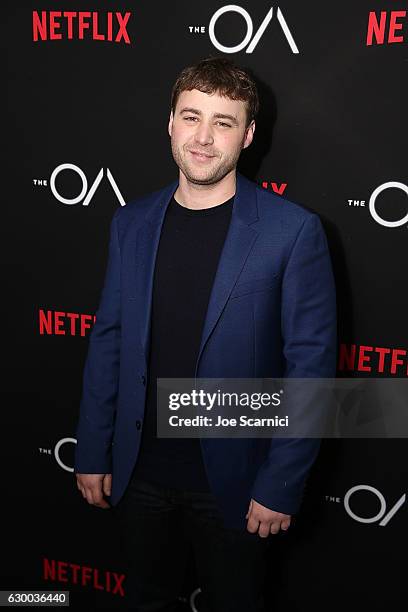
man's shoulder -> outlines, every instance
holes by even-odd
[[[270,191],[254,183],[255,188],[256,190],[260,216],[278,215],[280,218],[297,221],[302,223],[317,214],[305,205],[286,198]]]
[[[125,229],[130,224],[143,222],[146,215],[152,208],[155,204],[159,202],[163,196],[173,188],[174,182],[153,191],[133,198],[126,203],[126,205],[117,210],[114,215],[121,229]]]
[[[144,216],[151,207],[153,203],[159,199],[170,187],[173,184],[169,184],[156,190],[133,198],[127,202],[125,206],[121,207],[120,211],[120,215],[124,220],[140,216]]]
[[[319,224],[319,215],[307,206],[267,190],[253,182],[257,199],[259,222],[267,231],[271,230],[279,232],[288,237],[292,236],[296,236],[303,226],[309,221],[312,225]]]

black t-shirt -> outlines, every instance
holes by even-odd
[[[196,438],[158,438],[156,406],[157,378],[194,378],[202,331],[210,295],[221,252],[230,222],[234,197],[225,202],[211,208],[195,210],[184,207],[173,198],[167,208],[162,228],[156,260],[153,285],[149,360],[147,390],[141,446],[134,472],[134,476],[156,483],[171,487],[195,491],[210,491],[201,452],[200,440]]]

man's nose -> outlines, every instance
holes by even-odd
[[[198,124],[195,134],[195,138],[196,142],[203,146],[209,144],[213,144],[214,141],[211,126],[203,121]]]

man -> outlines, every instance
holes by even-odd
[[[179,179],[167,187],[131,203],[116,212],[112,222],[108,265],[103,291],[89,345],[78,428],[75,467],[78,488],[89,503],[106,509],[112,505],[122,530],[129,563],[126,586],[134,609],[140,611],[179,610],[177,602],[183,583],[189,549],[193,551],[205,610],[212,612],[264,611],[263,590],[266,545],[280,531],[288,530],[292,517],[299,509],[306,478],[319,450],[319,439],[172,439],[156,437],[156,379],[160,377],[193,378],[334,377],[336,365],[336,320],[335,289],[326,238],[317,215],[259,188],[235,170],[241,151],[252,143],[259,101],[256,86],[249,74],[225,58],[210,58],[183,70],[173,87],[169,131],[173,156],[179,170]]]

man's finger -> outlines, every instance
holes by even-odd
[[[101,502],[95,503],[94,505],[101,508],[106,509],[104,508],[109,508],[110,506],[108,502],[106,500],[102,499]]]
[[[86,501],[90,504],[93,504],[93,498],[91,490],[89,488],[85,487],[84,489],[85,493],[85,497]]]
[[[89,504],[94,505],[98,500],[98,494],[97,489],[93,486],[84,486],[86,499],[87,500]]]
[[[107,501],[104,500],[101,488],[101,483],[99,483],[94,486],[88,488],[87,493],[87,499],[89,503],[98,507],[103,508],[108,508],[110,507]]]
[[[102,483],[99,483],[95,485],[91,487],[90,487],[92,502],[95,505],[99,504],[102,500],[103,496],[102,495]]]
[[[260,537],[264,538],[268,537],[270,532],[269,527],[269,523],[261,522],[259,526],[259,528],[258,532]]]
[[[280,528],[280,521],[273,521],[270,525],[270,533],[272,534],[276,534],[279,532]]]
[[[111,494],[111,486],[112,478],[111,474],[107,474],[104,478],[103,483],[103,490],[105,495],[110,496]]]
[[[247,513],[245,517],[247,519],[248,519],[251,513],[252,509],[253,502],[252,499],[251,499]]]
[[[259,521],[254,519],[252,516],[250,516],[247,523],[247,530],[251,533],[256,533],[258,530],[259,525]]]

